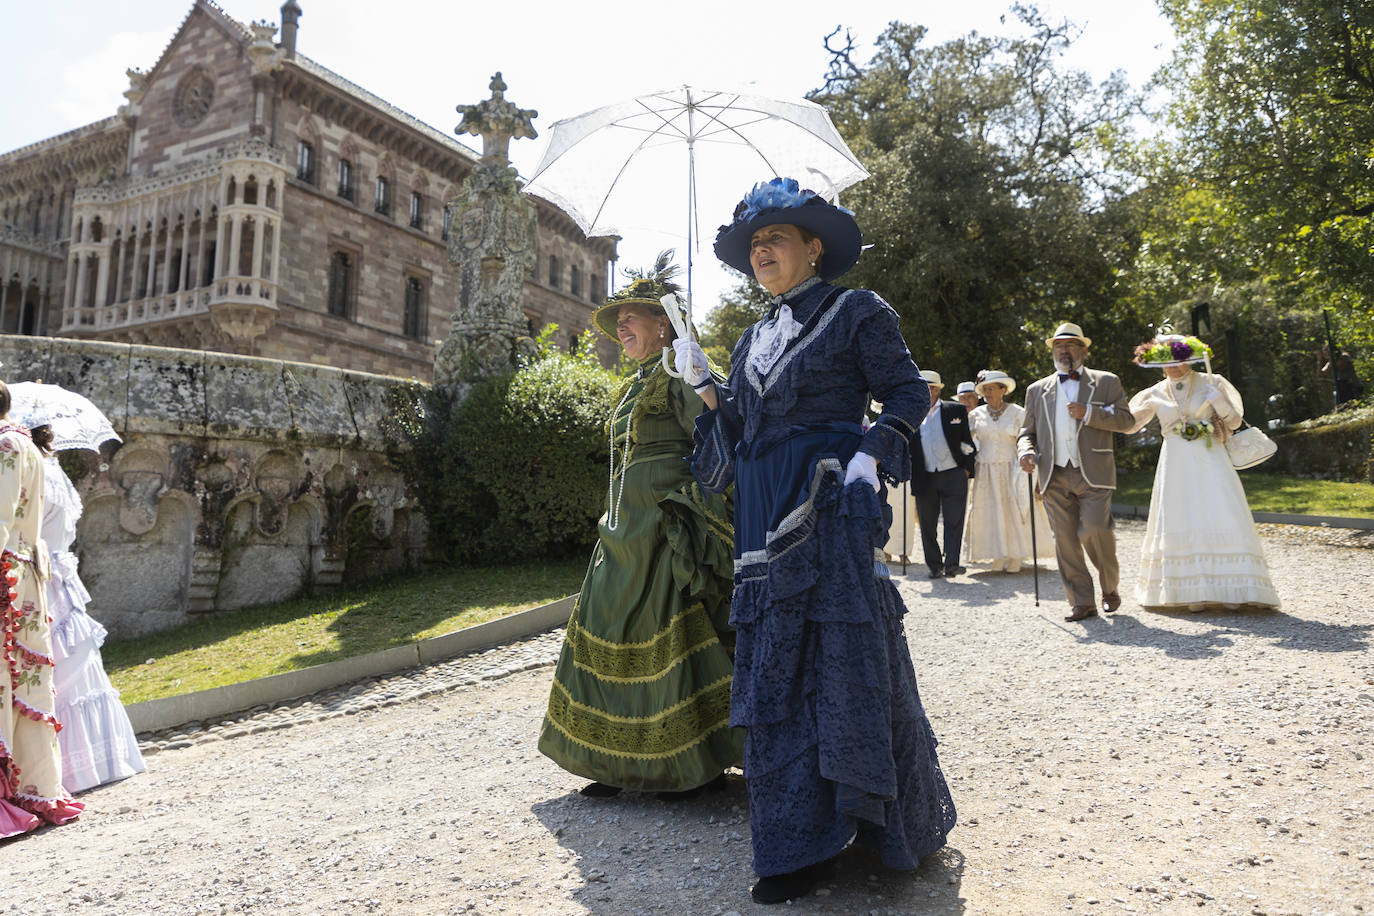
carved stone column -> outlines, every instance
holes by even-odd
[[[524,281],[536,257],[536,208],[519,190],[516,170],[510,166],[508,156],[509,139],[537,137],[531,122],[538,112],[520,109],[504,99],[505,84],[498,71],[491,83],[492,97],[477,105],[456,107],[463,117],[455,132],[483,137],[483,157],[466,179],[457,197],[448,203],[454,216],[449,242],[449,260],[459,266],[461,288],[449,335],[436,352],[435,385],[453,389],[512,370],[521,356],[534,353],[522,307]]]

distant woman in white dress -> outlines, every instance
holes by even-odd
[[[58,736],[62,759],[64,787],[72,794],[146,770],[129,718],[104,669],[100,649],[107,631],[85,611],[90,597],[78,575],[78,557],[70,550],[82,510],[80,497],[52,451],[53,433],[44,416],[34,415],[25,421],[39,424],[30,428],[32,438],[44,457],[45,494],[41,533],[50,553],[50,576],[46,584],[54,657],[53,687],[56,698],[55,714],[63,726]]]
[[[1053,543],[1047,517],[1040,502],[1031,498],[1026,475],[1017,465],[1016,442],[1025,409],[1005,399],[1016,388],[1014,379],[999,370],[988,370],[975,386],[976,393],[986,402],[969,412],[970,428],[977,447],[975,476],[970,480],[969,502],[962,552],[966,561],[990,564],[992,570],[1016,573],[1032,555],[1031,512],[1035,512],[1036,537],[1039,556],[1053,556]]]
[[[1166,378],[1133,396],[1130,406],[1138,430],[1157,417],[1163,438],[1141,556],[1137,598],[1142,606],[1200,611],[1213,607],[1265,606],[1277,609],[1279,602],[1240,479],[1223,443],[1242,424],[1243,406],[1237,389],[1221,376],[1197,374],[1191,365],[1210,356],[1210,349],[1196,337],[1163,335],[1137,347],[1135,361],[1141,366],[1162,368]]]

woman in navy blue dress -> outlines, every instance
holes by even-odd
[[[955,809],[936,757],[936,740],[922,708],[902,622],[905,608],[882,560],[887,524],[879,480],[897,483],[910,477],[909,441],[929,407],[929,393],[902,339],[895,311],[871,291],[830,285],[857,261],[862,239],[853,216],[787,178],[756,185],[717,236],[715,252],[726,264],[752,274],[775,297],[765,318],[744,332],[733,353],[731,375],[721,386],[714,383],[698,344],[675,340],[677,368],[712,408],[698,418],[692,470],[703,487],[718,492],[735,483],[735,581],[730,620],[738,632],[730,725],[746,727],[745,757],[758,903],[775,903],[807,894],[824,874],[824,864],[855,840],[877,848],[887,866],[908,869],[943,845],[955,821]],[[865,433],[860,423],[871,397],[884,411]]]

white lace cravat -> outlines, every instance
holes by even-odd
[[[750,348],[749,364],[761,376],[766,376],[784,352],[787,346],[802,330],[803,325],[793,318],[791,308],[784,303],[778,309],[775,317],[765,321],[755,335]]]

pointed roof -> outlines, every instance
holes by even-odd
[[[224,10],[211,0],[194,0],[192,6],[154,64],[146,73],[151,78],[159,70],[167,59],[170,52],[186,29],[193,15],[198,11],[204,12],[214,24],[220,27],[231,40],[241,44],[251,40],[252,36],[248,28],[227,14]]]

